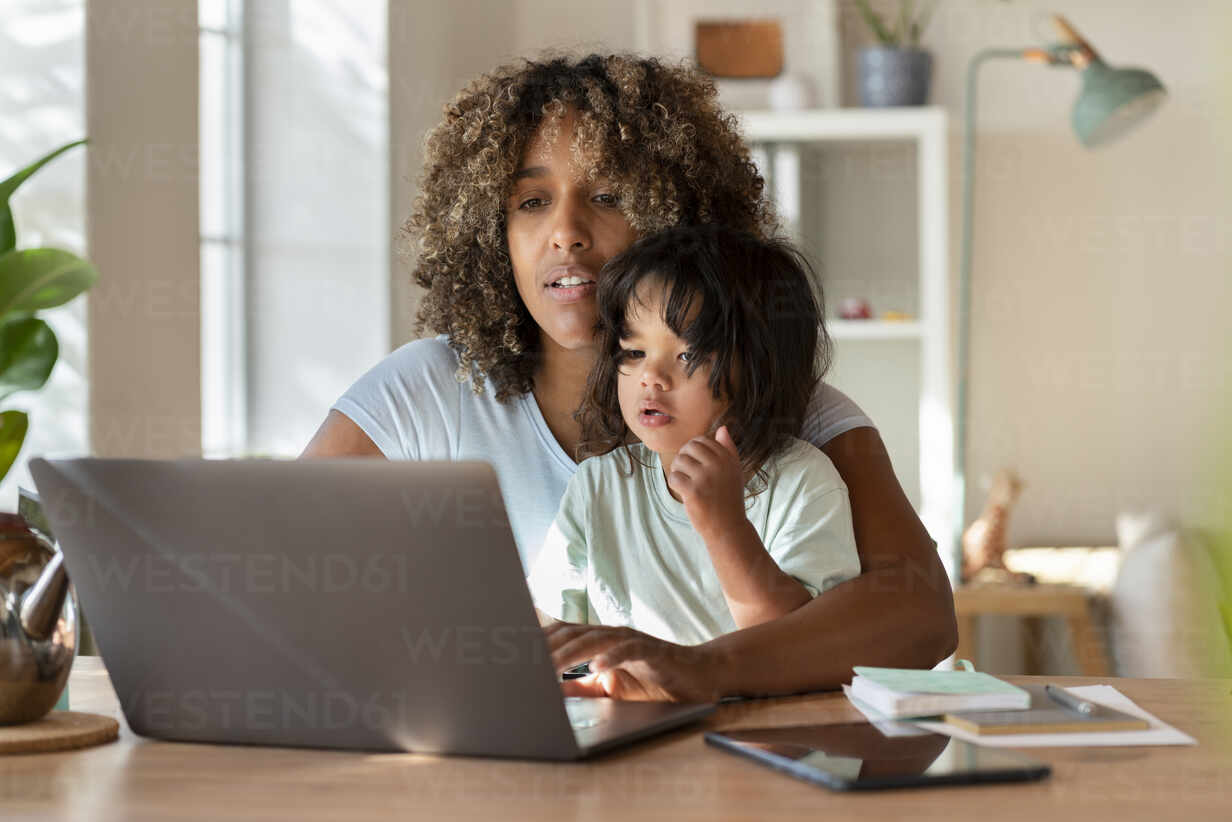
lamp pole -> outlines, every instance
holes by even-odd
[[[1044,48],[990,48],[979,51],[969,62],[966,79],[963,151],[962,228],[956,363],[957,369],[957,410],[955,459],[953,536],[954,566],[960,581],[963,555],[962,538],[965,527],[965,497],[969,388],[970,326],[974,203],[975,134],[978,71],[985,63],[997,59],[1021,59],[1048,65],[1073,68],[1083,72],[1083,89],[1073,108],[1072,125],[1081,142],[1088,147],[1100,146],[1124,134],[1152,113],[1167,96],[1163,86],[1154,75],[1142,69],[1108,67],[1089,43],[1062,16],[1054,15],[1053,20],[1062,41]]]
[[[965,528],[965,491],[969,386],[969,355],[974,186],[975,134],[978,70],[988,61],[998,59],[1023,59],[1025,49],[989,48],[980,51],[969,62],[966,76],[965,113],[963,141],[962,233],[959,284],[956,366],[957,370],[957,411],[954,490],[952,546],[955,554],[953,567],[957,577],[961,579],[963,563],[962,535]]]

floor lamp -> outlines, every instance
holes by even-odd
[[[1082,72],[1082,89],[1072,111],[1072,127],[1082,144],[1089,148],[1099,147],[1123,135],[1155,111],[1164,102],[1166,91],[1155,75],[1142,69],[1110,67],[1062,16],[1054,15],[1052,19],[1059,33],[1059,42],[1043,48],[991,48],[980,51],[969,62],[967,73],[963,154],[963,190],[962,243],[959,291],[957,357],[958,384],[955,468],[955,533],[953,537],[956,576],[962,576],[962,535],[965,525],[965,500],[967,433],[974,168],[977,74],[982,64],[994,59],[1022,59],[1053,66],[1073,68]]]

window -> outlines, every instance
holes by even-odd
[[[301,451],[337,396],[389,349],[388,86],[385,49],[387,8],[383,0],[294,0],[282,3],[200,0],[200,118],[202,386],[202,447],[206,457],[293,456]]]
[[[201,235],[201,305],[202,447],[205,457],[238,456],[247,449],[247,382],[245,276],[247,253],[244,199],[244,118],[243,0],[199,0],[200,48],[199,156]]]
[[[84,0],[7,0],[0,29],[0,157],[0,180],[51,150],[84,135]],[[80,297],[68,305],[39,314],[53,327],[60,345],[59,359],[47,383],[38,392],[19,392],[6,400],[3,407],[24,410],[30,414],[30,426],[22,451],[0,488],[0,510],[16,510],[18,487],[34,488],[25,463],[33,456],[80,456],[88,452],[86,346],[86,300]],[[20,248],[54,246],[85,256],[85,151],[79,147],[51,162],[23,185],[11,202]]]

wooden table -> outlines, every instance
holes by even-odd
[[[292,819],[296,820],[485,819],[732,820],[952,820],[959,818],[1007,820],[1108,819],[1225,819],[1232,815],[1232,750],[1228,746],[1232,704],[1232,680],[1111,680],[1141,706],[1200,740],[1197,747],[1037,748],[1026,752],[1053,765],[1053,775],[1041,783],[904,790],[844,795],[808,785],[704,745],[702,728],[772,726],[859,720],[859,716],[837,692],[726,704],[707,722],[629,747],[591,762],[563,764],[424,756],[165,743],[136,737],[123,725],[118,743],[79,752],[0,757],[0,813],[6,818],[129,820]],[[105,671],[95,658],[80,658],[71,678],[71,707],[122,717]],[[1065,685],[1092,684],[1092,678],[1051,678]],[[1038,681],[1035,677],[1007,677],[1019,683]]]
[[[1109,672],[1107,650],[1091,614],[1092,593],[1078,586],[1057,584],[1020,585],[1012,584],[967,584],[955,589],[954,599],[960,639],[955,657],[970,660],[978,670],[978,617],[985,615],[1014,615],[1024,618],[1027,672],[1042,672],[1038,659],[1042,656],[1043,630],[1041,619],[1045,617],[1059,617],[1065,620],[1079,669],[1083,675],[1105,677]]]

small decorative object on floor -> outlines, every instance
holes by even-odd
[[[1008,547],[1007,536],[1010,511],[1022,490],[1022,482],[1012,470],[1002,470],[995,478],[984,509],[980,517],[967,528],[962,537],[963,556],[962,579],[965,584],[975,581],[1033,583],[1035,578],[1029,574],[1012,572],[1005,568],[1004,555]]]
[[[119,725],[115,719],[97,714],[66,711],[56,711],[36,721],[17,726],[0,727],[0,754],[40,753],[79,749],[114,741],[118,736]]]
[[[859,298],[846,298],[841,301],[839,307],[839,314],[840,318],[848,320],[863,319],[871,319],[873,315],[872,308],[867,300]]]
[[[855,0],[861,16],[879,43],[859,50],[859,75],[862,104],[869,107],[914,106],[925,105],[931,82],[932,54],[919,48],[920,38],[936,7],[937,0],[922,3],[917,11],[914,0],[899,0],[899,9],[894,21],[889,23],[864,0]]]

